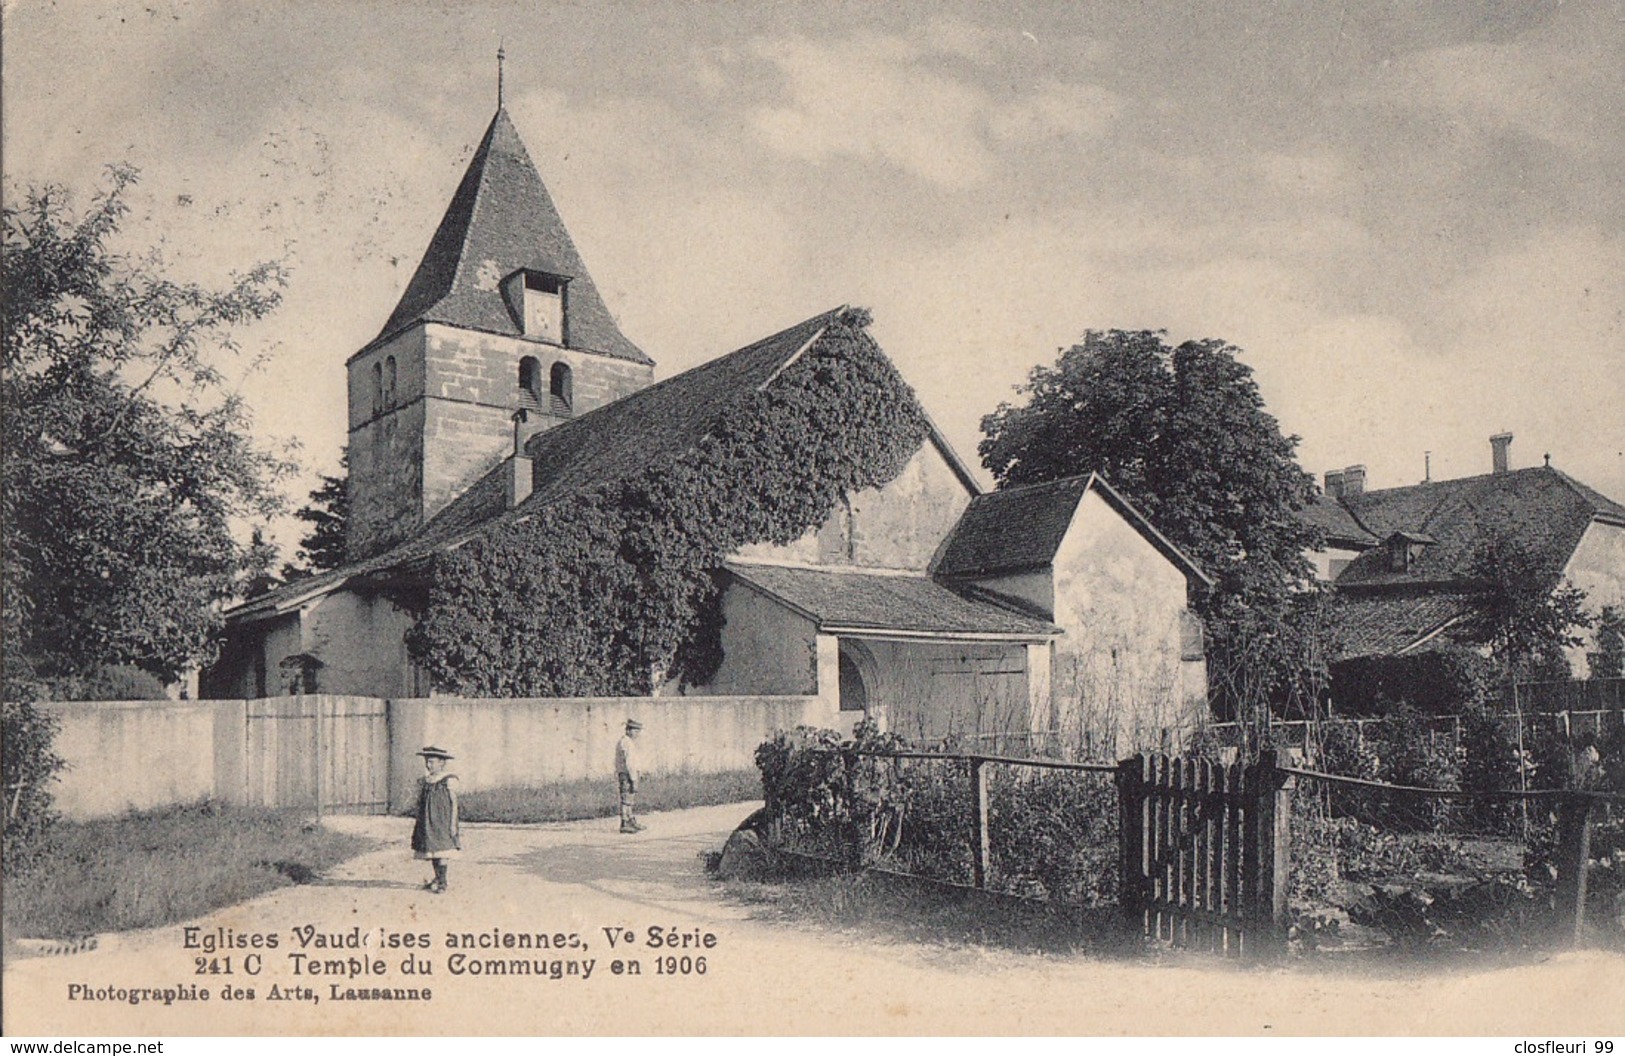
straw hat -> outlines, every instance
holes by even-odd
[[[446,760],[451,760],[455,758],[454,754],[450,751],[446,749],[434,746],[427,746],[417,751],[417,755],[428,758],[438,758]]]

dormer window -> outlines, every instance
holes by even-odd
[[[561,345],[565,343],[566,310],[565,305],[565,291],[568,281],[565,277],[521,268],[504,279],[504,294],[522,334],[526,337]]]
[[[1427,546],[1435,542],[1433,538],[1424,534],[1401,531],[1392,534],[1386,541],[1391,572],[1404,573],[1409,571],[1417,560],[1421,557]]]

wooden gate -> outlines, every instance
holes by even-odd
[[[313,694],[285,697],[250,699],[246,711],[246,801],[252,806],[312,808],[319,813],[385,813],[388,805],[388,744],[387,701]]]
[[[1123,907],[1147,935],[1179,946],[1214,951],[1228,956],[1267,957],[1284,949],[1286,940],[1286,889],[1290,865],[1290,776],[1282,771],[1284,760],[1268,754],[1252,765],[1225,765],[1199,759],[1138,755],[1119,764],[1117,781],[1120,790]]]

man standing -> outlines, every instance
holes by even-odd
[[[646,828],[635,819],[635,797],[639,774],[636,758],[635,742],[642,728],[641,723],[634,719],[627,719],[624,734],[617,742],[615,752],[615,764],[618,782],[621,825],[620,832],[624,834],[638,833]]]

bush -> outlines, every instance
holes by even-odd
[[[967,764],[962,758],[898,759],[863,754],[907,747],[900,737],[882,734],[866,722],[849,742],[833,731],[804,727],[780,733],[757,749],[768,815],[780,846],[837,857],[853,865],[879,865],[944,882],[969,885],[973,878],[974,793]],[[1117,892],[1117,806],[1115,786],[1097,775],[1031,770],[1019,766],[988,764],[990,887],[1018,895],[1095,907],[1115,899]]]
[[[989,788],[993,883],[1011,893],[1092,908],[1116,902],[1119,894],[1119,803],[1115,785],[1100,775],[1062,771],[999,767]]]
[[[3,753],[4,819],[3,855],[5,875],[14,877],[25,873],[34,865],[42,842],[56,819],[50,787],[65,764],[51,749],[59,724],[55,716],[41,711],[26,699],[12,699],[12,687],[8,686],[0,721],[0,749]]]
[[[1459,713],[1485,701],[1492,678],[1492,663],[1470,647],[1448,645],[1440,649],[1401,656],[1372,656],[1343,661],[1331,666],[1332,695],[1341,712],[1358,715],[1383,715],[1392,701],[1402,701],[1425,714],[1444,715]]]
[[[165,684],[153,674],[132,665],[101,665],[85,675],[67,676],[51,680],[43,689],[43,694],[50,699],[65,701],[131,701],[168,699]]]

